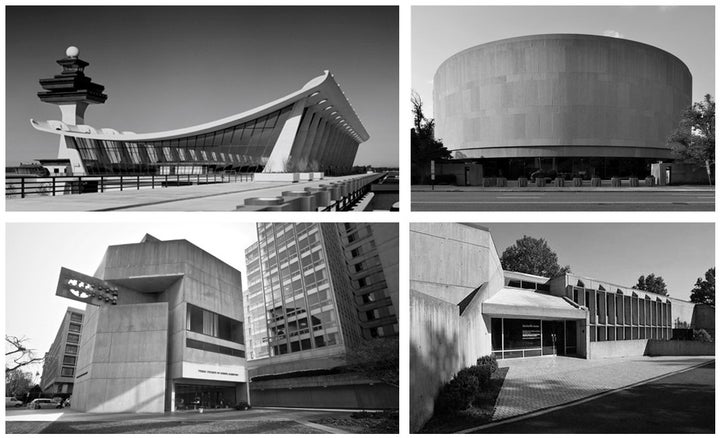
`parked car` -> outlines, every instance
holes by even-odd
[[[19,400],[18,400],[14,397],[5,397],[6,399],[6,408],[9,407],[17,407],[22,406],[23,402]]]
[[[28,404],[28,408],[33,409],[39,409],[58,408],[60,404],[48,398],[37,398],[32,401]]]
[[[70,407],[71,405],[71,401],[69,396],[62,404],[62,407]]]

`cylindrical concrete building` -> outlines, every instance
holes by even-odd
[[[628,40],[594,35],[550,34],[505,39],[469,48],[447,59],[438,69],[434,78],[434,114],[436,122],[436,134],[453,153],[453,158],[483,163],[487,177],[493,175],[511,177],[528,176],[537,169],[553,169],[562,174],[580,176],[648,176],[650,162],[672,158],[665,140],[678,124],[681,112],[691,104],[692,77],[688,67],[674,55],[650,45]]]

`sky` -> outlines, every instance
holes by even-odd
[[[211,227],[205,222],[183,222],[179,224],[163,222],[133,223],[7,223],[6,228],[6,278],[5,282],[6,298],[6,334],[28,338],[28,345],[41,356],[48,350],[54,340],[68,306],[85,309],[84,303],[54,296],[61,266],[92,276],[100,263],[107,247],[111,245],[137,243],[148,233],[161,240],[185,239],[241,271],[244,288],[247,282],[244,250],[257,240],[255,223],[213,223]],[[26,369],[33,373],[42,371],[42,365]]]
[[[398,138],[398,69],[399,39],[397,7],[85,7],[37,7],[6,7],[6,161],[9,166],[39,158],[56,158],[57,137],[33,130],[28,120],[56,120],[62,118],[56,105],[42,103],[35,94],[42,89],[37,81],[60,73],[61,67],[54,62],[64,57],[66,48],[72,44],[80,49],[80,58],[90,63],[85,72],[94,82],[104,85],[108,99],[104,105],[91,105],[86,112],[85,123],[97,128],[106,127],[139,133],[153,132],[188,127],[233,115],[259,106],[298,90],[308,81],[329,68],[371,137],[360,145],[355,163],[397,167],[399,159]]]
[[[489,228],[499,255],[507,248],[525,235],[546,240],[550,248],[556,252],[560,266],[570,265],[571,272],[592,278],[628,287],[635,285],[639,276],[654,273],[664,279],[671,297],[688,301],[697,278],[703,277],[706,271],[715,265],[715,241],[714,224],[709,223],[496,223],[484,225]]]
[[[715,95],[715,62],[714,7],[710,6],[454,6],[417,6],[412,8],[412,88],[420,94],[424,104],[424,113],[432,118],[432,81],[437,69],[447,58],[467,48],[502,39],[527,35],[553,33],[575,33],[613,36],[637,41],[658,47],[675,55],[687,65],[693,76],[692,98],[694,102],[703,100],[703,96],[708,93]],[[408,124],[412,120],[408,110]]]

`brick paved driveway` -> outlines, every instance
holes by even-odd
[[[575,358],[548,356],[544,357],[498,361],[501,367],[510,367],[496,404],[496,408],[492,420],[497,421],[581,399],[606,391],[623,387],[713,360],[712,356],[672,357],[637,357],[588,360]]]

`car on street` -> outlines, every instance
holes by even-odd
[[[6,408],[9,407],[17,407],[22,406],[23,402],[19,400],[18,400],[14,397],[5,397],[6,399]]]
[[[58,402],[56,402],[48,398],[37,398],[32,401],[28,404],[28,408],[33,409],[39,409],[58,408],[60,407]]]

